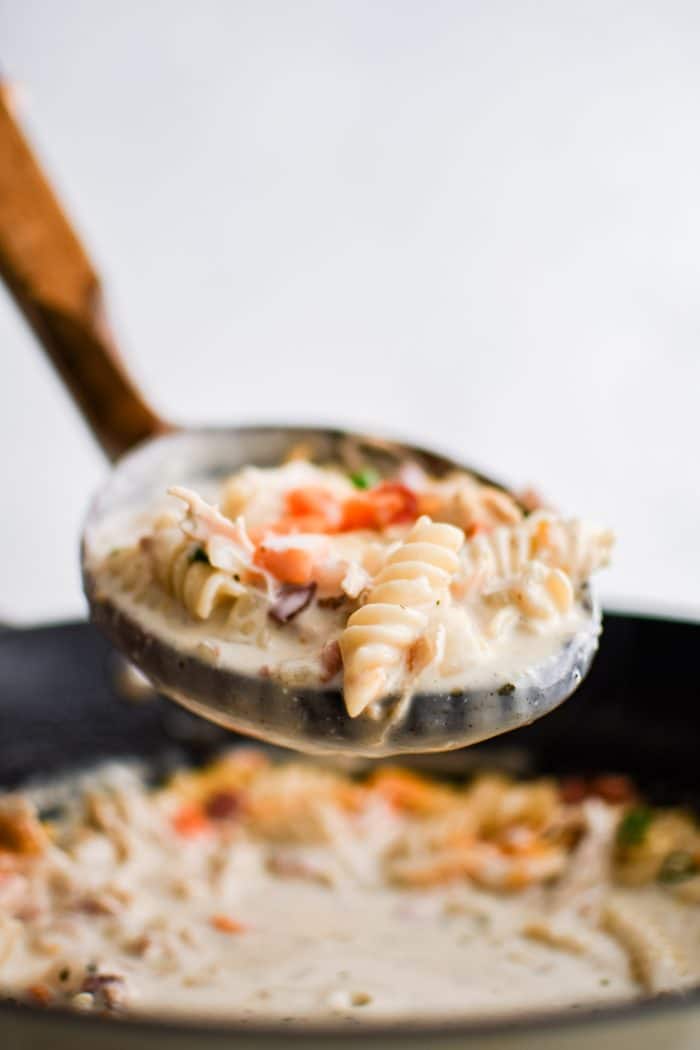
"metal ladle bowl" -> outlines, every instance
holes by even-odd
[[[511,680],[504,678],[483,689],[442,693],[417,693],[407,700],[390,696],[356,719],[348,716],[341,689],[289,688],[273,678],[241,674],[201,658],[195,648],[187,652],[148,630],[109,597],[101,596],[92,571],[91,542],[105,518],[129,504],[146,505],[161,496],[166,486],[188,477],[219,479],[245,464],[279,465],[291,448],[300,444],[309,449],[314,460],[353,467],[359,457],[382,473],[409,459],[437,475],[460,468],[454,461],[416,447],[335,430],[272,426],[187,430],[156,439],[121,460],[94,502],[84,531],[82,572],[93,619],[161,691],[202,716],[234,730],[307,752],[350,752],[367,756],[445,750],[474,743],[533,721],[552,710],[573,692],[588,670],[596,648],[600,621],[599,613],[589,602],[587,627],[560,648],[547,664]]]
[[[355,453],[384,473],[400,462],[412,459],[436,475],[465,467],[445,457],[409,445],[330,429],[274,426],[179,429],[164,421],[146,402],[125,370],[105,320],[100,280],[58,202],[14,116],[9,96],[0,84],[0,271],[13,297],[78,404],[100,445],[117,465],[92,505],[83,539],[84,582],[93,619],[162,692],[202,716],[243,733],[310,752],[350,752],[367,755],[444,750],[468,744],[514,729],[548,713],[574,691],[590,667],[597,644],[601,615],[588,600],[585,625],[542,666],[484,689],[445,693],[417,693],[407,702],[392,696],[374,706],[375,713],[349,718],[339,689],[291,689],[268,677],[247,675],[203,661],[196,653],[175,648],[109,600],[99,599],[89,557],[94,533],[107,513],[161,495],[169,484],[193,477],[219,478],[248,463],[260,466],[279,464],[292,445],[306,442],[316,459],[344,464]]]

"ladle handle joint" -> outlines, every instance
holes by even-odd
[[[146,403],[123,365],[105,318],[99,278],[55,195],[15,117],[10,88],[0,82],[0,276],[71,393],[102,449],[113,460],[141,441],[171,428]]]

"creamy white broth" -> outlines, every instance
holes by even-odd
[[[75,809],[57,820],[39,852],[4,856],[0,895],[0,990],[35,1001],[87,1010],[308,1022],[470,1018],[544,1009],[570,1009],[689,987],[700,979],[700,892],[691,879],[681,885],[620,886],[610,866],[622,808],[591,799],[578,808],[558,803],[544,781],[529,788],[502,783],[496,808],[521,817],[473,840],[469,877],[455,873],[419,888],[404,884],[403,847],[411,858],[416,836],[429,843],[429,866],[440,858],[441,816],[418,817],[371,784],[366,790],[304,762],[281,770],[262,764],[242,786],[235,756],[230,771],[185,778],[163,793],[146,790],[135,772],[115,766],[82,778]],[[558,873],[542,879],[533,865],[529,884],[508,888],[501,879],[518,873],[505,843],[529,826],[556,862]],[[233,815],[212,817],[196,834],[181,818],[226,795],[226,783],[247,800]],[[408,780],[408,804],[441,804],[440,786],[417,787]],[[446,804],[463,815],[479,803],[457,795]],[[563,823],[580,829],[575,843],[551,835]],[[408,873],[419,878],[425,855],[419,850]],[[6,832],[8,799],[0,799],[0,825]],[[481,849],[488,864],[471,864]]]
[[[267,623],[265,643],[232,640],[226,637],[226,618],[220,615],[205,622],[194,621],[176,602],[168,600],[157,587],[137,596],[124,589],[122,580],[100,573],[99,594],[139,622],[151,634],[181,651],[189,652],[222,668],[255,674],[264,669],[289,685],[323,685],[318,657],[324,644],[340,636],[345,613],[321,608],[306,609],[290,625],[283,628]],[[441,674],[429,666],[412,680],[412,690],[447,692],[454,689],[480,689],[525,679],[533,680],[546,669],[547,662],[556,658],[562,647],[583,629],[598,631],[598,626],[591,627],[589,614],[578,604],[545,635],[522,630],[496,641],[485,652],[476,654],[473,664],[452,674]]]
[[[612,540],[608,532],[548,515],[526,519],[513,503],[511,523],[486,525],[470,540],[454,521],[470,521],[441,496],[441,483],[426,483],[425,491],[409,497],[433,507],[436,522],[449,518],[449,524],[398,522],[377,530],[363,529],[293,537],[274,535],[274,518],[292,482],[312,478],[314,491],[325,485],[335,500],[356,500],[346,476],[298,462],[275,470],[245,470],[223,486],[195,483],[196,490],[238,513],[246,542],[248,529],[273,551],[290,544],[324,551],[310,602],[282,625],[271,616],[277,592],[296,589],[270,572],[255,580],[257,556],[245,554],[237,573],[236,542],[212,535],[211,512],[191,508],[187,515],[182,500],[166,496],[155,506],[139,507],[101,521],[88,537],[87,564],[97,584],[97,597],[109,601],[165,643],[225,669],[268,674],[289,686],[343,685],[351,714],[373,714],[372,701],[388,694],[496,688],[505,683],[535,681],[580,632],[598,633],[581,589],[593,569],[606,563]],[[431,535],[445,529],[455,546],[449,573],[426,561],[424,578],[412,561],[410,586],[418,597],[415,613],[403,597],[376,598],[387,591],[386,572],[420,526]],[[365,643],[350,642],[356,617],[375,608],[381,612]],[[432,560],[449,555],[432,541],[407,547]],[[201,599],[208,577],[216,576],[221,594],[213,604]],[[391,624],[395,609],[418,618],[416,628]],[[178,568],[188,558],[215,559],[211,568]],[[482,491],[475,481],[467,479],[470,509]],[[342,655],[329,667],[327,653],[334,644]],[[435,572],[445,580],[441,590],[435,590]],[[368,653],[382,653],[367,669]],[[163,510],[172,516],[165,529],[162,524]],[[403,570],[399,563],[391,579]],[[260,537],[269,524],[273,531]]]

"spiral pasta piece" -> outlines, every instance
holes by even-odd
[[[654,917],[639,907],[635,898],[614,893],[604,905],[602,916],[603,927],[619,942],[628,955],[633,973],[648,993],[657,993],[677,989],[689,983],[690,967],[682,947]]]
[[[464,541],[463,530],[451,525],[433,522],[429,517],[422,517],[415,524],[402,544],[388,557],[371,590],[366,604],[351,615],[340,639],[344,670],[344,692],[347,709],[351,717],[356,717],[371,703],[385,694],[391,686],[392,676],[401,664],[410,648],[425,631],[430,611],[438,600],[446,595],[459,563],[458,554]]]
[[[156,578],[167,591],[186,608],[193,617],[203,620],[208,619],[217,607],[228,602],[232,602],[245,592],[245,587],[230,575],[212,567],[206,557],[200,558],[201,547],[186,538],[179,527],[157,529],[149,546]]]
[[[575,581],[580,582],[586,579],[595,571],[609,564],[614,538],[612,530],[600,528],[584,520],[575,519],[566,521],[543,512],[532,515],[527,524],[531,537],[531,545],[533,556],[566,573]]]
[[[588,522],[577,520],[566,521],[545,512],[537,512],[518,525],[500,527],[479,535],[468,541],[465,551],[465,564],[470,571],[479,573],[485,586],[491,581],[517,577],[528,571],[535,561],[567,574],[573,582],[583,582],[596,570],[608,564],[615,535],[609,530],[603,530]]]

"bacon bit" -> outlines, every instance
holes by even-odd
[[[561,782],[559,791],[562,801],[566,804],[573,805],[578,804],[590,797],[597,797],[610,804],[617,804],[628,803],[636,800],[638,796],[630,779],[624,775],[610,774],[603,774],[592,778],[576,777],[567,778]]]
[[[638,798],[634,786],[629,778],[623,775],[607,774],[594,777],[591,783],[591,793],[606,802],[612,804],[629,803]]]
[[[240,816],[242,808],[242,799],[240,793],[227,790],[221,790],[213,793],[207,800],[205,804],[206,815],[213,820],[219,820],[230,819]]]
[[[342,655],[339,644],[336,639],[325,644],[322,649],[320,655],[320,660],[322,671],[321,681],[325,683],[331,680],[342,669]]]
[[[36,1004],[46,1006],[50,1004],[53,1000],[53,994],[51,990],[46,984],[41,983],[37,983],[27,987],[27,994]]]
[[[203,809],[195,803],[187,802],[182,805],[175,814],[172,820],[173,827],[178,834],[184,837],[194,837],[205,832],[210,829],[210,823]]]
[[[588,785],[584,777],[572,776],[562,780],[559,787],[559,792],[562,802],[568,805],[575,805],[583,802],[588,795]]]
[[[211,917],[210,922],[213,927],[221,933],[232,934],[239,934],[245,932],[247,927],[236,920],[225,914],[216,914]]]

